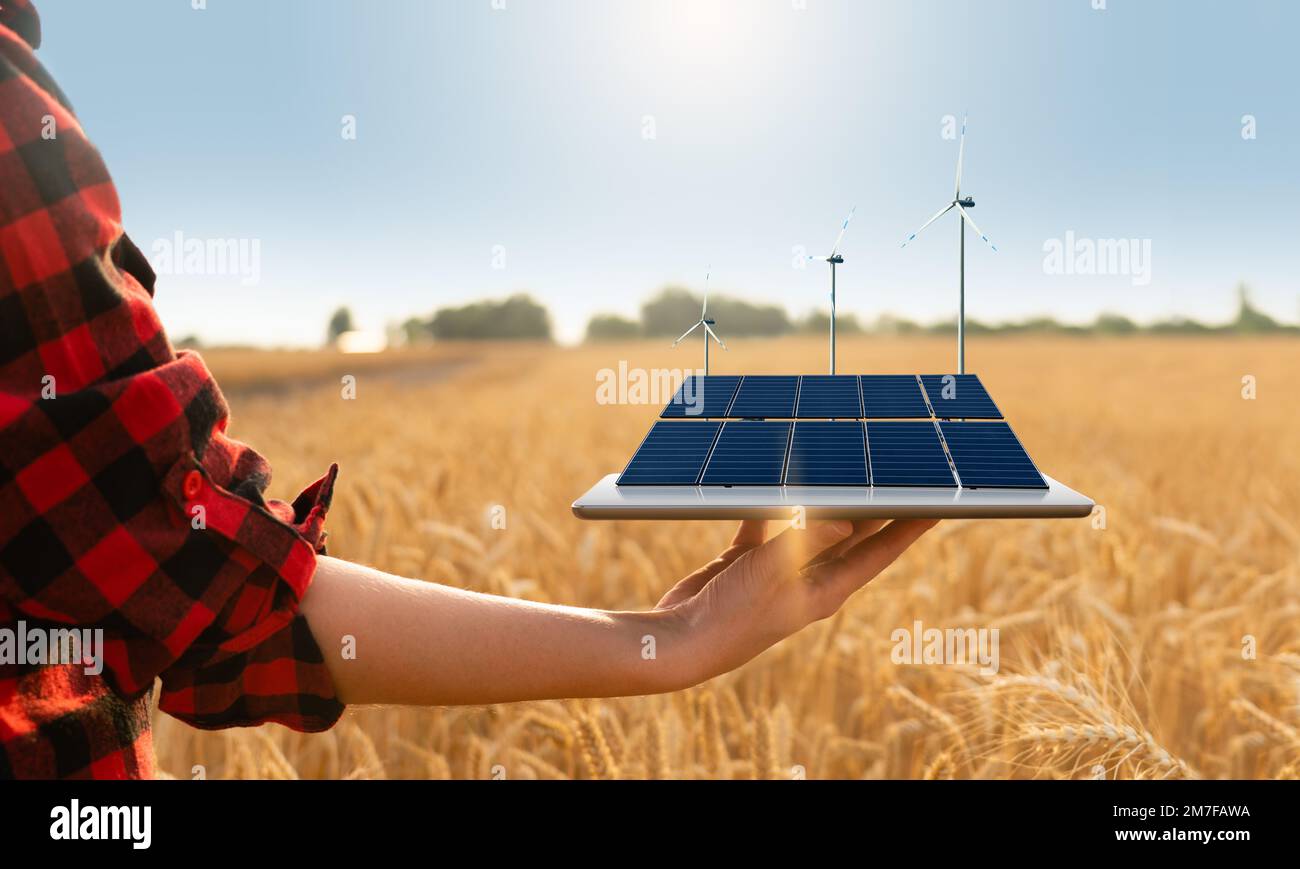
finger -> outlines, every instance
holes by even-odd
[[[713,578],[717,571],[710,571],[711,565],[700,569],[681,580],[666,593],[657,604],[658,609],[667,609],[692,598]]]
[[[778,575],[784,572],[793,572],[819,554],[847,538],[853,531],[853,525],[846,520],[810,521],[802,530],[792,525],[754,551],[755,565],[761,576]]]
[[[888,520],[882,519],[870,519],[855,522],[853,533],[829,553],[833,557],[838,557],[848,552],[851,548],[879,531],[888,524]]]
[[[742,521],[732,541],[732,547],[739,547],[752,548],[760,545],[765,541],[767,521],[762,519],[748,519]]]
[[[810,577],[822,567],[830,562],[838,560],[854,546],[877,532],[887,524],[888,520],[882,519],[870,519],[855,522],[853,533],[842,542],[828,549],[818,557],[800,569],[800,574],[806,577]]]
[[[858,544],[830,565],[826,565],[813,575],[814,581],[828,594],[843,600],[871,580],[894,561],[923,534],[937,524],[939,520],[929,519],[895,520],[882,530]]]

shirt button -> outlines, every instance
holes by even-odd
[[[202,476],[198,471],[192,470],[185,476],[183,487],[183,491],[185,498],[191,500],[197,497],[202,488]]]

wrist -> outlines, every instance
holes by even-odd
[[[699,639],[699,632],[673,609],[610,613],[637,642],[637,655],[630,662],[629,684],[637,687],[635,693],[646,694],[668,693],[685,689],[698,684],[711,676],[705,655],[706,647]]]

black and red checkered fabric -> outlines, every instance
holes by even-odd
[[[271,473],[262,456],[224,435],[229,412],[215,381],[197,354],[173,351],[152,304],[155,274],[122,229],[117,195],[101,157],[82,131],[67,102],[31,52],[39,40],[39,22],[29,0],[0,0],[0,635],[78,626],[104,629],[103,674],[91,675],[83,663],[32,663],[0,644],[0,777],[141,777],[153,775],[148,706],[155,679],[161,679],[160,709],[201,728],[218,728],[274,721],[302,731],[328,728],[342,713],[321,654],[297,606],[313,574],[336,471],[335,467],[290,504],[263,498]]]

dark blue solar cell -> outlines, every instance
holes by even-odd
[[[868,421],[866,425],[868,453],[872,483],[877,486],[932,486],[955,487],[956,483],[933,422],[881,421]]]
[[[1002,414],[985,389],[977,375],[921,375],[931,405],[936,416],[946,419],[1002,419]]]
[[[861,375],[860,379],[865,413],[867,418],[927,418],[931,416],[919,383],[914,375]]]
[[[794,427],[785,479],[786,485],[827,486],[866,486],[869,482],[863,425],[860,421],[797,422]]]
[[[792,422],[729,421],[724,424],[701,478],[701,485],[781,485],[786,455]]]
[[[661,418],[716,418],[725,416],[740,380],[741,376],[725,375],[693,376],[685,379],[670,402],[666,405],[661,414]]]
[[[1012,429],[1005,422],[941,422],[940,426],[963,487],[1030,488],[1048,488]]]
[[[760,418],[788,418],[793,416],[799,380],[797,376],[763,376],[746,375],[743,379],[728,414],[731,417]]]
[[[655,423],[618,480],[616,485],[695,485],[717,435],[723,424],[719,422],[659,422]]]
[[[804,375],[800,380],[797,406],[795,416],[804,419],[855,419],[862,416],[862,406],[857,377],[852,375]]]

